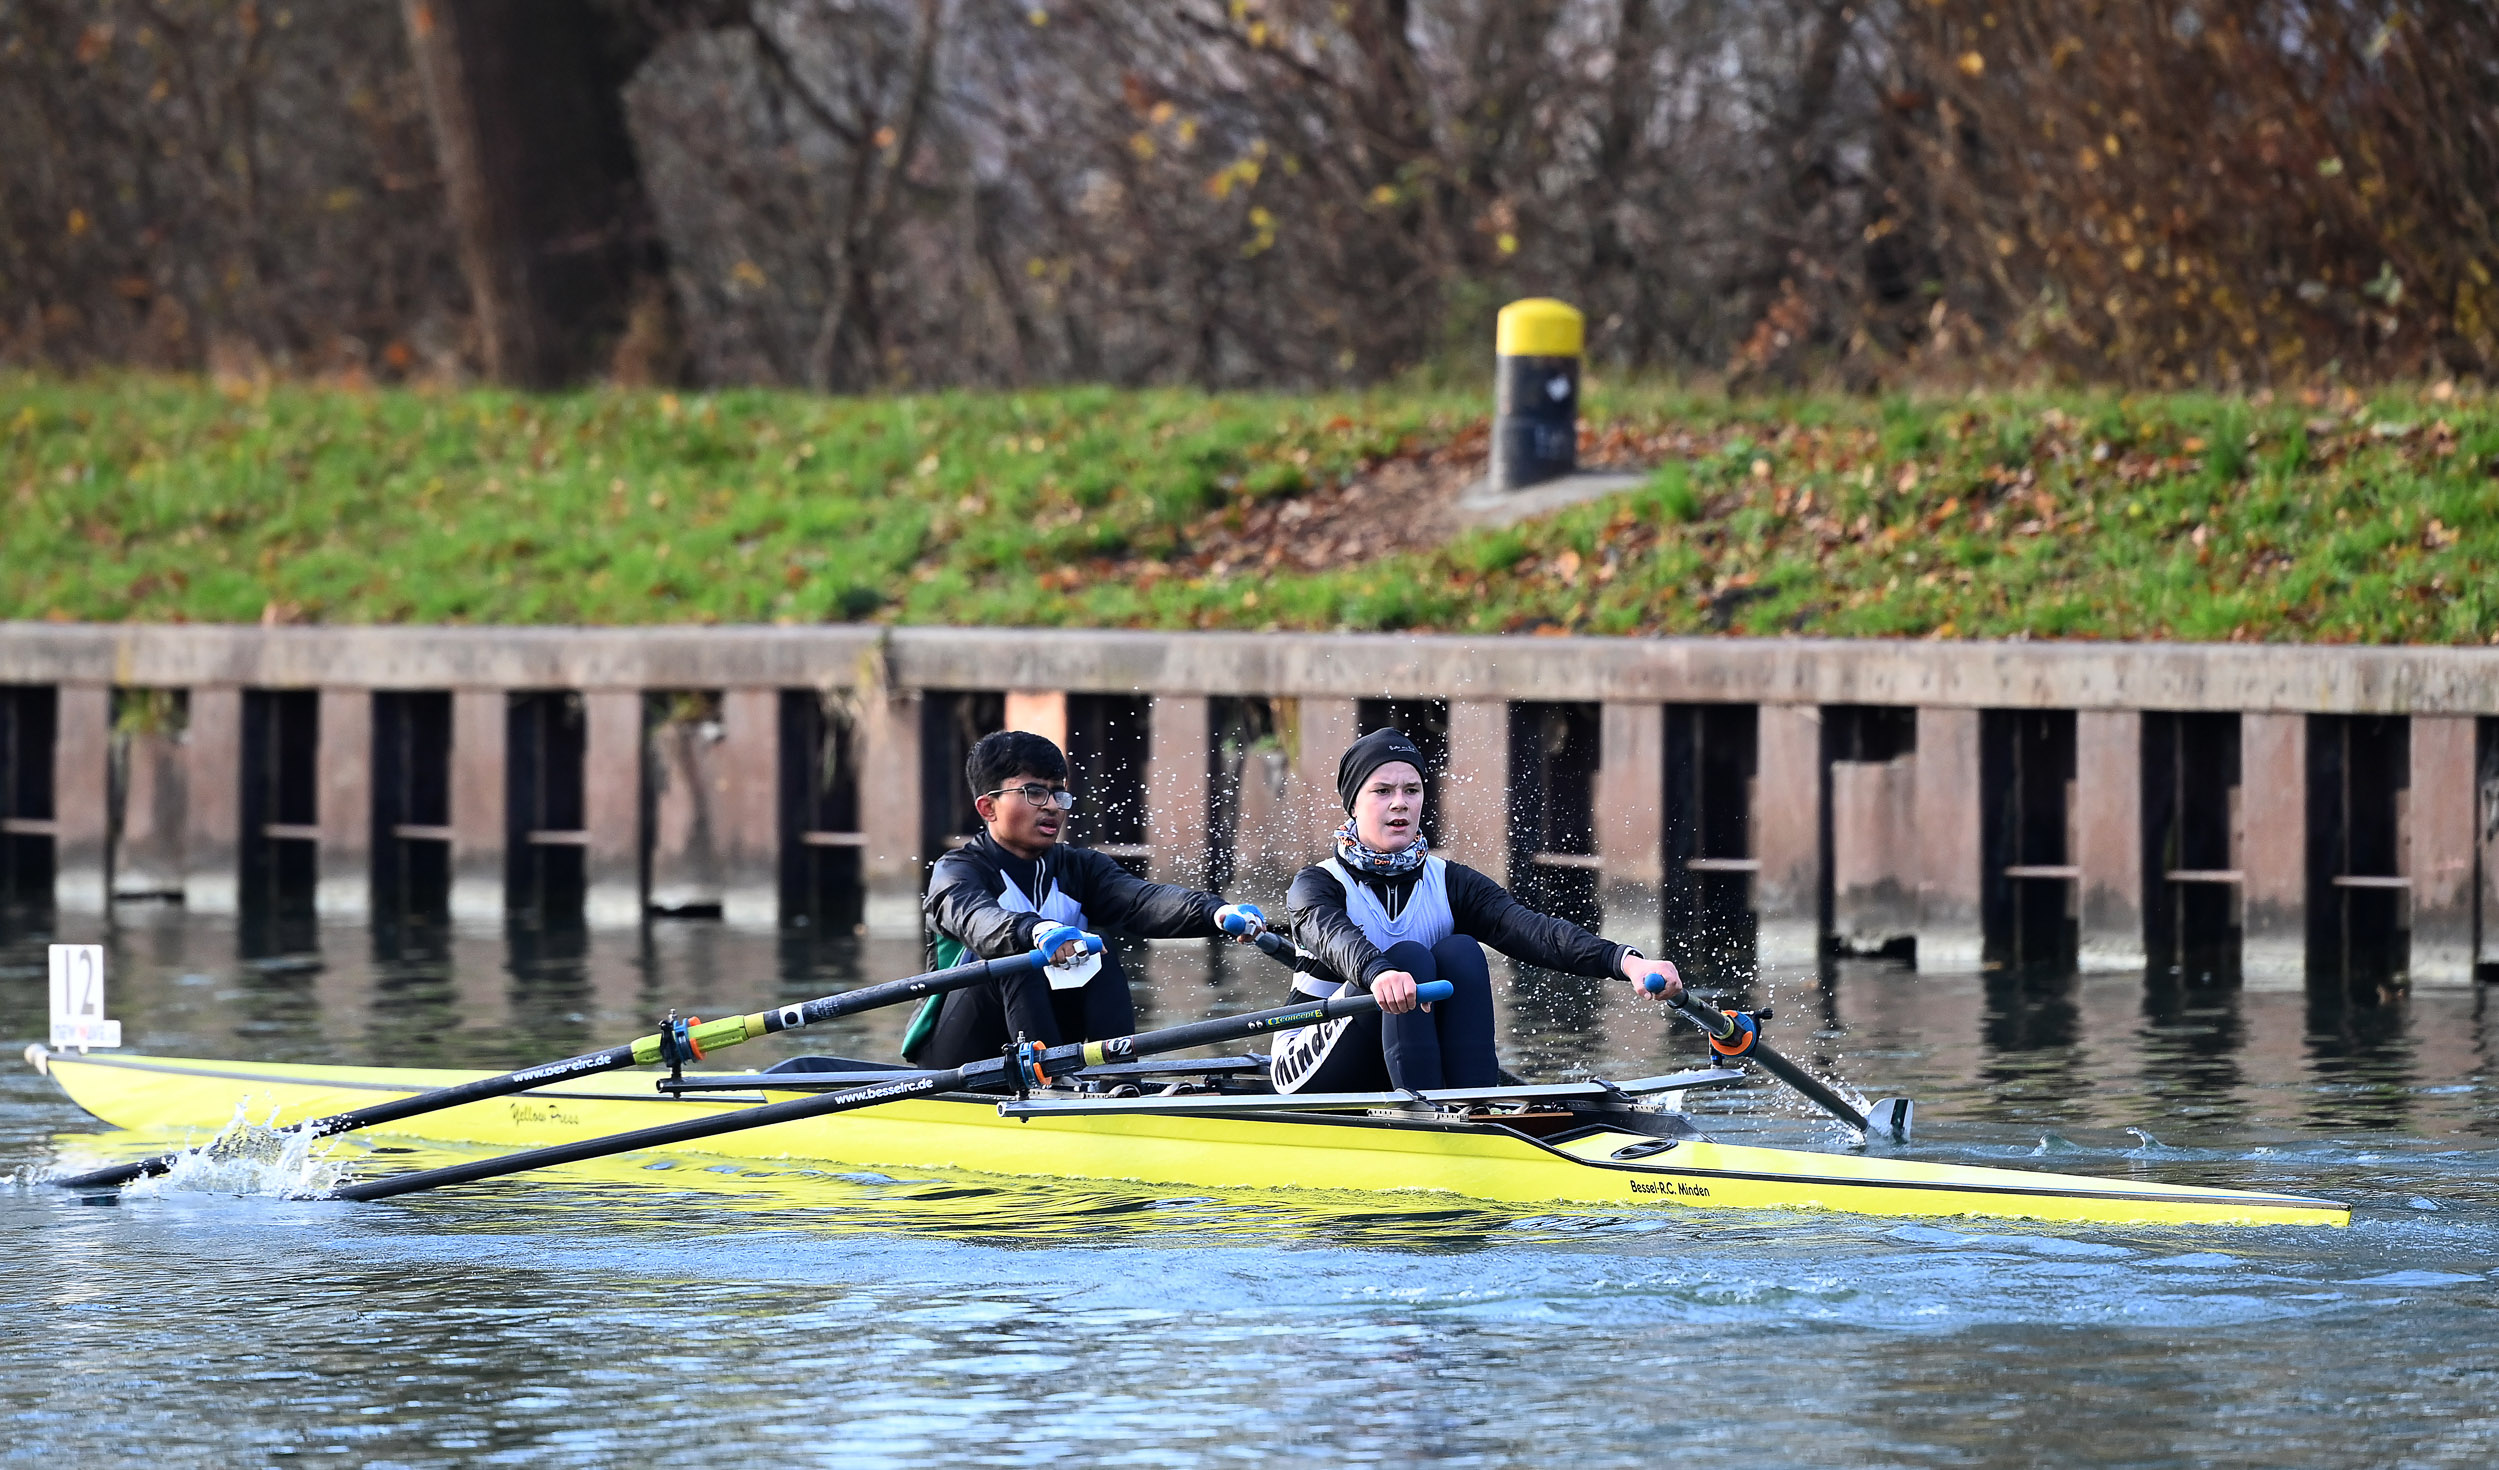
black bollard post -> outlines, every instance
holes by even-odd
[[[1497,319],[1497,403],[1492,435],[1491,484],[1496,491],[1521,489],[1574,473],[1584,324],[1582,313],[1562,301],[1532,297],[1504,306]]]

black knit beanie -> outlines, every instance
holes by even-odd
[[[1383,765],[1398,762],[1410,763],[1420,773],[1424,768],[1424,757],[1413,741],[1400,730],[1383,728],[1365,735],[1348,748],[1340,760],[1337,781],[1340,797],[1348,814],[1352,811],[1357,796],[1368,778]]]

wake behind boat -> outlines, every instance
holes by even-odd
[[[2348,1225],[2348,1205],[2322,1199],[1912,1160],[1896,1156],[1758,1147],[1713,1141],[1679,1107],[1684,1092],[1737,1080],[1742,1073],[1721,1067],[1643,1079],[1417,1093],[1276,1094],[1260,1057],[1099,1065],[1021,1097],[956,1091],[723,1134],[676,1153],[858,1170],[954,1168],[995,1175],[1114,1181],[1215,1190],[1435,1191],[1496,1203],[1821,1211],[1895,1217],[1988,1217],[2085,1224]],[[36,1047],[27,1056],[95,1118],[150,1139],[212,1139],[238,1116],[285,1126],[488,1078],[486,1073],[51,1053]],[[578,1077],[375,1126],[375,1135],[444,1144],[526,1149],[583,1143],[632,1130],[735,1115],[760,1106],[917,1075],[832,1059],[807,1059],[763,1072],[689,1072],[655,1091],[621,1078]]]

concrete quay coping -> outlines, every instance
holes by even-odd
[[[0,683],[399,689],[714,689],[779,687],[1060,690],[1065,692],[1769,704],[2465,715],[2499,714],[2499,648],[1726,638],[1632,638],[1201,632],[850,625],[602,628],[395,626],[110,625],[0,622]]]
[[[1500,489],[1490,478],[1473,482],[1462,492],[1454,507],[1455,518],[1462,524],[1473,526],[1504,526],[1645,486],[1651,476],[1646,472],[1631,473],[1590,471],[1576,473],[1515,490]]]

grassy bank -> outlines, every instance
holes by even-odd
[[[841,401],[779,392],[510,394],[278,386],[231,394],[185,379],[0,379],[0,617],[99,620],[554,623],[821,621],[1225,627],[2480,642],[2499,634],[2499,401],[2442,390],[2272,399],[2037,393],[1866,401],[1833,396],[1743,399],[1600,385],[1589,401],[1592,457],[1662,466],[1642,490],[1508,531],[1448,529],[1439,508],[1476,463],[1481,400],[1416,390],[1302,397],[1092,389]]]

